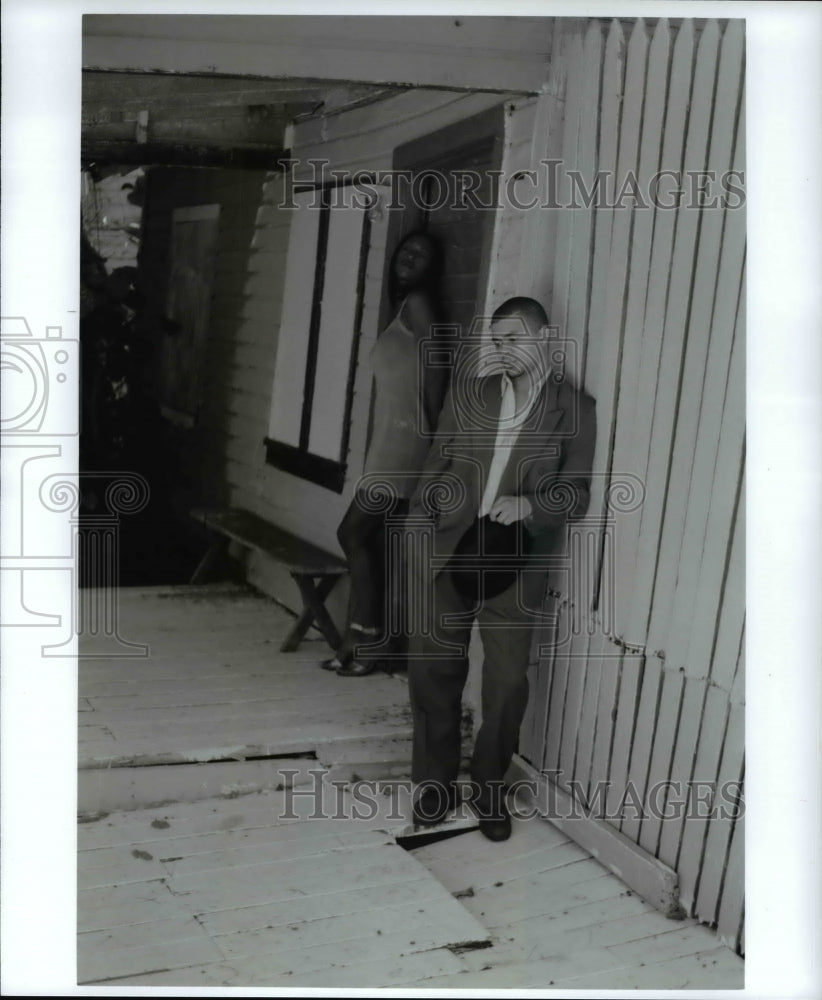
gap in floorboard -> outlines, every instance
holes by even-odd
[[[476,827],[461,827],[457,829],[439,829],[424,833],[395,836],[396,843],[405,850],[410,852],[418,848],[449,839],[474,831]]]
[[[106,763],[98,767],[79,768],[83,771],[125,769],[172,767],[207,765],[214,763],[242,763],[254,761],[283,760],[318,760],[316,751],[297,751],[268,754],[260,754],[238,755],[200,759],[165,761],[140,761],[142,760]]]

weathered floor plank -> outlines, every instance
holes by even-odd
[[[84,769],[236,759],[315,751],[324,744],[371,737],[409,738],[411,730],[407,691],[403,681],[378,672],[361,684],[320,669],[320,660],[329,654],[325,642],[307,641],[294,653],[281,654],[277,646],[294,621],[289,614],[275,603],[239,586],[198,593],[196,588],[157,592],[122,590],[117,594],[121,633],[148,646],[149,656],[137,659],[80,659],[79,688],[82,710],[78,765]]]
[[[81,981],[99,983],[152,974],[157,984],[168,969],[180,983],[180,969],[192,970],[188,983],[229,982],[222,968],[243,970],[238,983],[283,984],[304,973],[331,986],[337,971],[355,962],[368,965],[377,953],[395,956],[488,941],[488,932],[425,867],[380,830],[352,819],[280,820],[275,804],[253,808],[250,819],[237,818],[235,801],[220,799],[188,804],[170,820],[158,820],[157,811],[119,813],[81,827],[78,954]],[[138,847],[128,844],[148,831],[152,839]],[[238,828],[238,823],[255,822],[268,825]],[[112,835],[121,822],[125,830],[118,838]],[[453,971],[453,962],[437,967]],[[104,835],[93,837],[97,825]]]
[[[120,592],[121,634],[151,646],[150,659],[80,662],[81,763],[96,795],[95,774],[117,784],[132,808],[148,790],[186,799],[101,816],[78,827],[78,965],[81,982],[127,986],[462,987],[619,986],[724,988],[741,985],[743,962],[701,925],[668,921],[556,828],[539,820],[515,820],[512,839],[492,845],[476,830],[405,852],[393,840],[408,830],[409,788],[387,776],[402,773],[411,752],[407,688],[400,678],[375,675],[364,681],[346,681],[318,668],[326,645],[308,640],[293,655],[276,652],[292,621],[283,610],[241,587],[146,589]],[[367,783],[370,804],[331,782],[373,775],[381,779]],[[291,789],[274,778],[282,767],[296,772]],[[232,759],[274,757],[243,764],[234,775]],[[317,759],[287,759],[287,753],[315,754]],[[188,760],[173,767],[135,767]],[[450,828],[476,824],[463,817]],[[267,785],[258,792],[250,779]]]
[[[547,824],[534,821],[514,821],[512,839],[502,845],[488,844],[478,833],[425,846],[414,852],[493,934],[493,947],[461,955],[463,972],[427,976],[405,984],[410,987],[446,989],[479,988],[545,988],[563,985],[577,989],[640,986],[651,989],[673,988],[689,975],[695,988],[740,988],[743,983],[744,960],[725,947],[717,956],[717,934],[693,921],[669,920],[630,890],[590,856],[554,867],[546,866],[546,860],[566,848],[563,835],[551,827],[543,851],[532,849],[532,837]],[[497,847],[505,848],[497,859]]]

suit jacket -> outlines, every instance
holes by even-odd
[[[502,477],[497,495],[516,495],[528,497],[533,511],[523,524],[531,536],[530,555],[550,554],[567,519],[583,516],[588,506],[596,432],[594,399],[565,381],[548,377],[521,428]],[[409,506],[409,517],[429,516],[435,521],[434,553],[441,565],[452,554],[461,537],[477,517],[493,454],[501,404],[501,374],[452,383],[445,400],[436,433]]]

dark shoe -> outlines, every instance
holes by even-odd
[[[479,819],[479,830],[487,839],[497,842],[507,840],[511,836],[512,828],[511,819],[500,788],[494,798],[489,794],[480,795],[476,800],[470,803],[472,809]]]
[[[352,659],[345,664],[340,666],[336,671],[339,677],[358,677],[367,676],[376,671],[381,665],[381,661],[377,659],[366,661],[359,661]]]
[[[339,672],[350,664],[353,658],[353,652],[356,639],[352,638],[352,634],[349,629],[346,633],[340,645],[336,651],[334,657],[321,661],[321,666],[324,670]],[[343,676],[357,676],[360,674],[343,674]]]
[[[503,815],[495,818],[479,819],[479,831],[488,839],[496,842],[505,841],[511,837],[512,827],[510,815],[505,811]]]
[[[456,808],[457,802],[457,792],[453,785],[447,786],[437,782],[427,782],[418,792],[414,799],[412,808],[414,823],[419,826],[434,826],[442,822],[448,814]]]

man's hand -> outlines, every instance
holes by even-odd
[[[517,496],[501,496],[494,503],[489,513],[489,518],[502,524],[508,525],[526,518],[532,513],[532,506],[527,497]]]

